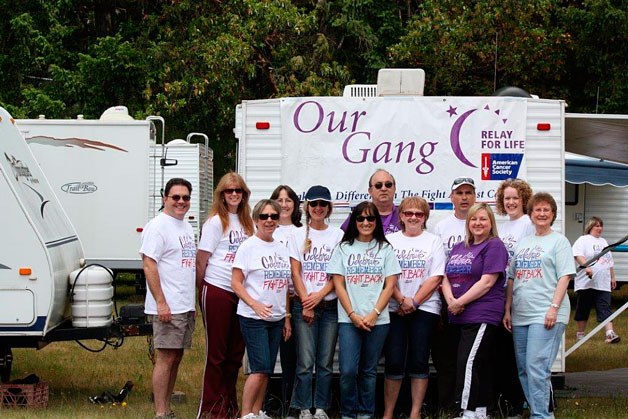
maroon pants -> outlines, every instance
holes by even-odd
[[[236,390],[239,370],[241,366],[245,348],[236,312],[238,299],[235,294],[204,282],[201,292],[200,302],[206,336],[206,359],[201,398],[198,417],[204,416],[214,418],[238,418],[239,412]]]

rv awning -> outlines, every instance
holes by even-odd
[[[565,148],[567,152],[628,164],[628,115],[589,114],[566,113],[565,118]]]
[[[603,161],[593,158],[573,155],[567,152],[565,164],[565,173],[566,181],[573,184],[578,184],[587,183],[598,186],[607,185],[620,186],[618,187],[628,186],[628,165],[621,164]]]

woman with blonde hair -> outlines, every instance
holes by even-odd
[[[508,252],[499,237],[493,212],[486,203],[473,205],[468,211],[465,228],[467,238],[452,248],[445,270],[442,291],[448,306],[450,324],[454,327],[459,336],[457,359],[456,397],[464,418],[487,418],[487,408],[492,400],[493,372],[492,368],[495,355],[495,338],[504,314],[504,285],[506,278],[505,272],[508,261]]]
[[[384,348],[385,360],[385,375],[384,396],[385,408],[383,418],[388,419],[394,418],[394,410],[403,379],[406,375],[410,377],[412,402],[409,419],[417,419],[421,417],[421,410],[428,386],[430,345],[431,337],[438,322],[441,304],[437,289],[442,281],[446,259],[442,243],[439,237],[424,230],[430,213],[429,205],[422,197],[407,197],[398,206],[401,230],[386,236],[394,249],[402,271],[389,303],[390,327]]]
[[[296,379],[290,407],[300,410],[299,419],[328,419],[326,411],[332,406],[331,391],[333,371],[333,361],[336,345],[338,324],[337,299],[332,282],[326,272],[333,250],[342,239],[343,231],[336,227],[329,226],[326,221],[331,215],[333,206],[329,189],[323,186],[318,185],[310,187],[305,196],[304,211],[306,215],[306,225],[296,230],[291,242],[290,251],[292,274],[296,295],[293,308],[294,334],[297,350]],[[316,409],[313,416],[310,409]]]
[[[236,312],[238,299],[231,286],[231,271],[236,252],[240,244],[254,233],[249,204],[250,190],[240,175],[230,171],[221,178],[214,192],[213,204],[208,219],[203,226],[196,259],[196,280],[199,291],[200,306],[205,328],[206,358],[198,417],[229,418],[239,416],[236,388],[238,373],[244,353],[244,345]]]

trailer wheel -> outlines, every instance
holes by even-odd
[[[12,364],[12,351],[10,347],[0,347],[0,382],[5,383],[9,381],[10,379]]]

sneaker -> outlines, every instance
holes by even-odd
[[[583,339],[585,335],[585,332],[576,332],[576,341],[579,341]]]
[[[312,419],[313,417],[309,409],[303,409],[305,410],[301,410],[299,415],[299,419]]]
[[[246,415],[241,417],[240,419],[256,419],[259,417],[253,413],[250,413]]]
[[[326,413],[323,409],[316,409],[314,416],[313,414],[313,419],[329,419],[328,415]]]
[[[611,330],[606,333],[606,337],[605,342],[610,344],[619,343],[621,339],[613,330]]]
[[[272,419],[271,417],[267,415],[264,411],[260,410],[257,416],[255,417],[258,419]]]

